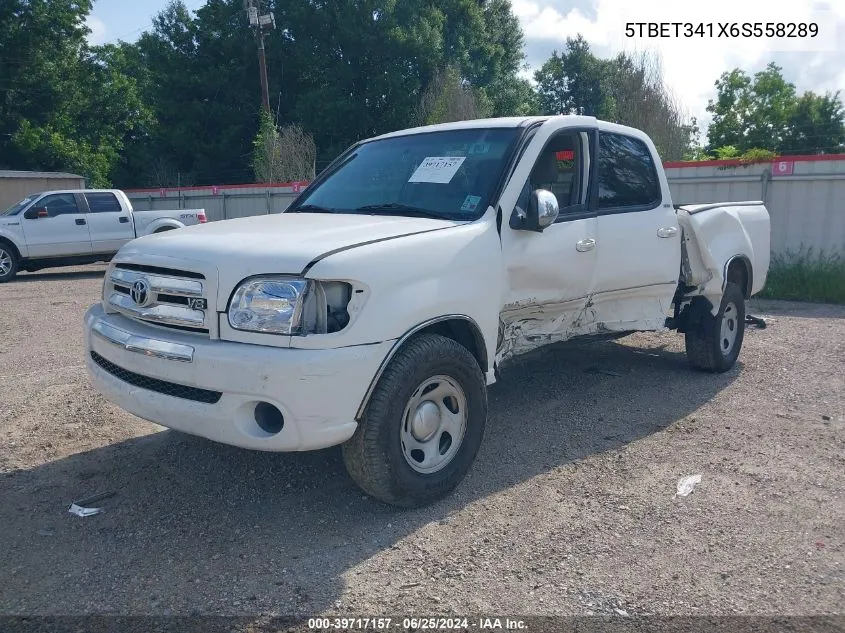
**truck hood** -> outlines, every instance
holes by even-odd
[[[146,263],[154,265],[171,260],[176,268],[179,261],[192,262],[208,273],[219,275],[218,294],[227,296],[235,286],[246,277],[262,274],[301,274],[310,263],[331,253],[372,242],[402,237],[462,224],[454,221],[423,218],[342,214],[284,213],[207,223],[138,238],[124,246],[114,259],[119,262]]]

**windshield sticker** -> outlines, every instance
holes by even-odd
[[[474,211],[477,207],[482,197],[478,196],[468,195],[460,209],[462,211],[470,212]]]
[[[408,182],[417,183],[433,183],[446,184],[450,182],[465,160],[466,156],[456,157],[440,156],[438,157],[426,157],[412,175]]]

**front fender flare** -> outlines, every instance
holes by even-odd
[[[406,331],[401,337],[396,340],[379,366],[356,413],[355,421],[360,421],[375,388],[389,363],[406,342],[413,336],[426,328],[441,322],[453,320],[462,320],[468,323],[473,333],[476,343],[479,347],[483,359],[487,360],[487,352],[481,329],[475,320],[471,316],[460,314],[450,314],[429,319],[420,323]],[[483,361],[482,369],[486,374],[487,368]]]

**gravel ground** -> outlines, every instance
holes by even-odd
[[[103,266],[24,274],[0,290],[0,614],[283,614],[536,614],[785,615],[843,614],[845,590],[845,307],[755,301],[753,312],[772,317],[768,329],[749,329],[739,364],[725,375],[705,375],[687,367],[680,335],[636,334],[618,341],[569,344],[542,350],[516,363],[491,391],[488,433],[474,469],[452,497],[427,509],[399,512],[364,497],[347,478],[337,449],[305,454],[266,454],[241,450],[168,431],[120,411],[92,390],[82,367],[81,326],[84,309],[98,299]],[[71,501],[105,491],[115,491],[101,515],[81,519],[66,512]],[[701,473],[702,481],[688,498],[673,497],[679,477]]]

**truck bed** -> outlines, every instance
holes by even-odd
[[[762,201],[742,201],[687,205],[675,205],[679,223],[683,231],[681,282],[694,289],[690,294],[698,294],[714,298],[721,295],[730,263],[736,259],[743,259],[750,268],[751,276],[746,294],[750,297],[764,288],[770,257],[770,220],[768,211]]]

